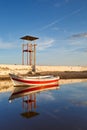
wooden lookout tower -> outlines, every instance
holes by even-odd
[[[38,44],[32,43],[32,42],[38,39],[39,39],[39,38],[31,36],[25,36],[20,38],[23,40],[27,40],[29,42],[25,44],[24,42],[22,45],[22,65],[26,64],[32,66],[33,70],[34,71],[35,71],[36,59],[36,45]],[[26,56],[25,54],[26,52]]]

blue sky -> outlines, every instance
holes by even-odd
[[[20,37],[27,35],[39,37],[39,40],[36,41],[37,45],[37,58],[36,56],[37,62],[36,60],[37,65],[87,65],[87,0],[0,0],[0,64],[21,64],[22,60],[22,55],[21,51],[22,43],[23,43]]]

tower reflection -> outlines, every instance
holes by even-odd
[[[22,101],[23,113],[21,113],[21,116],[26,118],[30,118],[35,116],[40,114],[37,112],[36,111],[36,93],[32,93],[34,94],[30,94],[27,96],[22,98]]]
[[[9,98],[10,103],[11,101],[18,98],[22,98],[22,103],[23,113],[22,111],[21,116],[27,118],[31,118],[40,114],[37,112],[36,111],[37,106],[36,103],[36,94],[38,94],[40,92],[46,91],[50,90],[59,89],[59,85],[57,84],[50,84],[52,85],[38,86],[30,86],[32,87],[28,86],[23,86],[19,87],[19,86],[14,87],[14,89],[10,97]]]

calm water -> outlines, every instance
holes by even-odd
[[[41,129],[50,130],[87,130],[87,83],[85,82],[81,83],[77,83],[65,85],[61,85],[59,89],[50,90],[41,92],[41,93],[32,94],[30,97],[25,97],[25,99],[22,97],[16,99],[9,103],[8,100],[11,94],[10,92],[8,93],[6,93],[0,94],[0,130],[11,130],[9,129],[16,130],[37,130]],[[28,103],[30,102],[24,101],[28,99],[26,98],[31,98],[33,102]]]

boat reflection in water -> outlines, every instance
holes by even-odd
[[[21,113],[21,117],[22,116],[26,118],[29,118],[39,115],[38,111],[37,113],[36,110],[36,94],[43,91],[52,90],[60,88],[59,87],[58,82],[57,84],[53,84],[41,86],[32,86],[34,87],[27,86],[23,86],[19,87],[19,86],[14,87],[14,90],[9,98],[9,102],[10,102],[15,99],[18,98],[22,97],[20,98],[22,98],[22,102],[23,110],[25,112]]]

